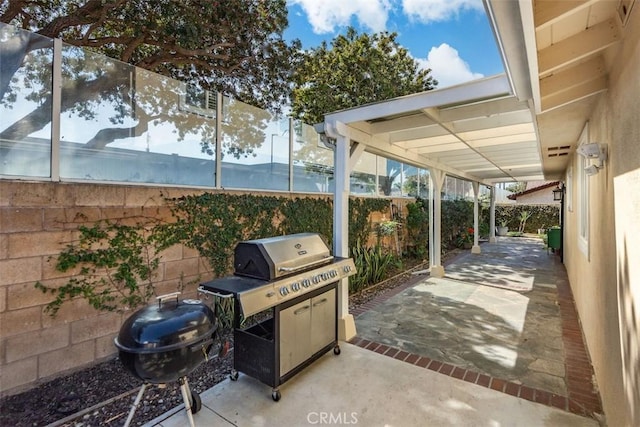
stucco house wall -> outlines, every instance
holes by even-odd
[[[579,246],[578,225],[581,210],[578,177],[580,157],[574,154],[566,178],[569,190],[565,224],[565,262],[588,349],[593,365],[608,425],[613,426],[640,425],[640,277],[638,241],[640,234],[640,125],[640,34],[640,11],[634,10],[623,32],[627,32],[613,61],[608,91],[599,95],[588,124],[588,141],[607,144],[609,157],[603,170],[588,178],[588,196],[589,235],[587,252]]]

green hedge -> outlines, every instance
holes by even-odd
[[[559,225],[560,215],[560,205],[498,205],[496,208],[496,225],[500,225],[502,221],[506,221],[510,231],[517,231],[519,227],[521,212],[526,211],[531,212],[531,217],[527,220],[524,233],[536,233],[539,228],[547,228]]]
[[[170,200],[173,213],[177,220],[171,229],[176,233],[177,239],[187,246],[195,249],[208,260],[214,273],[220,277],[232,271],[233,251],[237,243],[244,240],[305,232],[319,233],[330,247],[332,245],[333,225],[333,206],[331,198],[293,198],[256,195],[233,195],[221,193],[204,193]],[[371,231],[371,225],[368,218],[371,212],[377,211],[384,212],[389,208],[389,200],[366,198],[350,198],[349,207],[349,239],[351,247],[359,243],[365,244]]]

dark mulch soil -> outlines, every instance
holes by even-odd
[[[0,426],[84,426],[122,426],[141,385],[140,381],[126,371],[118,359],[114,358],[48,382],[19,394],[0,399]],[[139,426],[183,403],[178,382],[167,384],[164,389],[153,385],[148,387],[131,425]],[[196,368],[188,377],[189,384],[197,393],[201,393],[227,378],[232,368],[233,355],[232,351],[220,358],[214,358]],[[401,285],[412,278],[411,272],[404,272],[374,287],[349,297],[352,310],[391,288]],[[414,270],[429,267],[421,264],[409,266]]]

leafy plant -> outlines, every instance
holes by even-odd
[[[407,210],[406,225],[408,233],[408,237],[411,243],[409,247],[409,255],[418,258],[423,258],[427,255],[429,238],[429,221],[428,204],[422,198],[416,198],[415,203],[408,203],[406,206]]]
[[[527,211],[521,211],[520,214],[520,222],[518,231],[523,234],[526,224],[527,220],[532,216],[531,212]]]
[[[390,236],[394,234],[398,228],[400,222],[392,220],[383,220],[376,225],[376,232],[379,237],[386,236]]]
[[[86,299],[95,309],[107,311],[123,311],[144,304],[155,292],[153,285],[156,271],[159,265],[161,252],[176,243],[172,233],[168,233],[167,225],[155,220],[129,225],[103,220],[90,227],[84,226],[79,227],[80,236],[78,241],[68,245],[57,258],[56,271],[65,272],[79,268],[79,274],[74,276],[63,286],[54,288],[48,287],[39,282],[34,285],[44,293],[52,293],[56,298],[46,306],[45,310],[52,315],[56,314],[64,302],[79,296]]]
[[[359,243],[364,246],[368,240],[373,227],[370,220],[370,216],[372,212],[379,212],[388,213],[389,203],[387,199],[365,198],[350,198],[349,203],[349,240],[351,247]]]
[[[356,267],[357,273],[349,278],[349,288],[350,292],[357,292],[365,287],[379,282],[385,278],[389,269],[393,264],[395,260],[393,253],[388,253],[383,250],[382,246],[378,245],[369,248],[364,246],[358,242],[356,245],[351,248],[351,253]]]
[[[461,232],[456,242],[458,247],[463,247],[467,245],[472,244],[474,240],[474,230],[472,227],[468,227]]]
[[[303,232],[318,232],[330,245],[333,225],[332,204],[330,198],[289,198],[281,197],[205,193],[167,200],[176,221],[167,224],[152,218],[132,225],[114,221],[98,221],[92,226],[80,226],[78,240],[70,244],[57,258],[56,270],[63,272],[79,271],[63,287],[51,288],[39,282],[34,286],[44,292],[53,294],[55,298],[46,308],[54,316],[65,301],[78,297],[85,298],[95,309],[107,311],[122,311],[144,304],[154,293],[154,284],[162,250],[179,243],[197,249],[200,255],[208,260],[214,273],[221,276],[232,272],[233,249],[240,240]],[[350,203],[350,237],[355,244],[365,243],[371,231],[370,216],[371,212],[388,208],[388,200],[351,198]],[[385,268],[387,255],[367,253],[369,277],[368,281],[375,280]],[[233,315],[232,304],[221,304],[217,307],[222,326],[229,325]]]

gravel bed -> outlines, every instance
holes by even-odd
[[[69,426],[80,427],[103,426],[123,426],[141,384],[142,383],[125,369],[116,356],[115,357],[96,365],[55,379],[19,394],[0,399],[0,426]],[[178,382],[174,382],[163,387],[149,386],[145,392],[140,406],[136,412],[132,425],[139,426],[183,403]],[[214,358],[196,368],[188,377],[189,384],[197,393],[201,393],[227,378],[232,368],[233,356],[232,350],[223,357]],[[371,288],[350,296],[350,308],[354,309],[389,289],[400,285],[412,278],[410,271],[427,267],[421,264]]]

